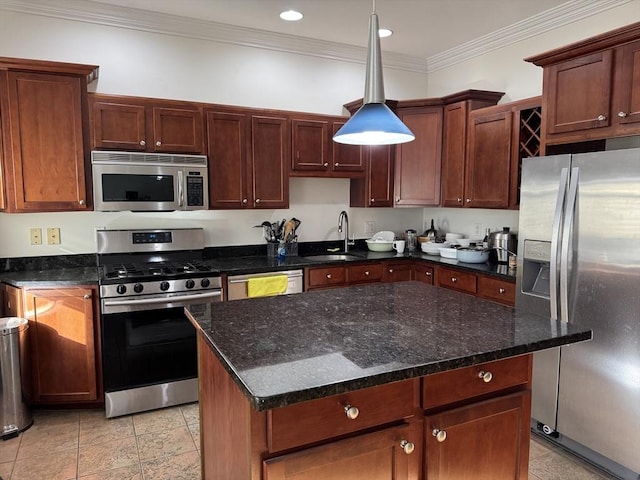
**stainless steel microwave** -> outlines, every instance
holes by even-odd
[[[208,209],[207,157],[200,155],[182,155],[95,151],[91,151],[94,206],[95,211],[153,211],[198,210]]]

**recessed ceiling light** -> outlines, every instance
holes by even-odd
[[[280,13],[280,18],[287,21],[298,21],[302,19],[303,18],[303,14],[297,11],[293,10],[290,10]]]
[[[379,37],[382,38],[388,37],[392,35],[393,33],[393,31],[389,29],[382,28],[378,30]]]

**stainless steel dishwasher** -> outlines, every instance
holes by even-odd
[[[227,281],[228,300],[238,300],[248,298],[247,283],[250,278],[271,277],[285,275],[287,276],[287,290],[282,294],[287,294],[302,293],[304,284],[303,279],[303,269],[292,270],[251,274],[228,276]]]

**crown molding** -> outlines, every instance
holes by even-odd
[[[503,28],[427,58],[428,74],[468,60],[481,55],[513,44],[532,37],[583,19],[637,0],[571,0],[554,8],[545,11],[524,20]]]
[[[163,34],[269,50],[361,64],[366,64],[366,48],[230,25],[126,7],[115,6],[84,0],[0,0],[0,9],[13,12],[130,29],[159,34]],[[571,0],[561,5],[507,27],[427,58],[423,58],[391,52],[383,52],[385,68],[404,70],[420,73],[430,73],[470,59],[488,52],[517,42],[635,0]]]

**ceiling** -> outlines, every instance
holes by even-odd
[[[373,0],[130,0],[91,0],[92,2],[150,11],[259,30],[358,47],[367,47],[369,16],[373,9]],[[381,26],[395,31],[392,37],[381,39],[381,50],[424,59],[539,15],[545,11],[547,16],[554,16],[549,11],[561,5],[584,3],[588,0],[376,0],[376,8]],[[279,18],[279,12],[293,8],[303,13],[305,18],[298,22],[285,22]]]

